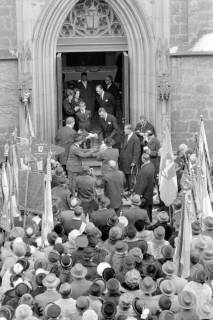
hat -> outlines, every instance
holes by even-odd
[[[86,260],[90,260],[94,255],[94,249],[91,247],[86,247],[85,249],[84,247],[83,254],[83,258]]]
[[[39,231],[39,227],[37,223],[36,225],[36,222],[32,220],[28,220],[26,224],[25,231],[27,236],[29,236],[29,237],[38,233]]]
[[[59,293],[63,295],[63,294],[68,293],[72,292],[71,291],[71,285],[69,283],[65,282],[66,283],[62,283],[59,290]]]
[[[101,312],[103,316],[104,317],[108,319],[113,319],[117,311],[116,305],[114,303],[110,302],[104,302],[101,308]]]
[[[153,233],[156,240],[160,240],[164,239],[165,235],[165,228],[161,226],[160,226],[156,228],[155,228]]]
[[[162,270],[165,275],[170,275],[168,276],[174,275],[176,271],[176,267],[174,262],[170,261],[166,261],[162,266]]]
[[[30,292],[30,290],[29,286],[25,283],[22,283],[18,284],[15,288],[15,294],[19,297],[23,296],[25,294]]]
[[[77,262],[74,266],[73,268],[72,266],[71,273],[71,274],[74,278],[81,279],[85,277],[87,273],[87,268],[85,268],[82,264],[78,263]]]
[[[105,262],[100,262],[102,263],[98,264],[97,269],[97,274],[102,277],[103,273],[106,268],[111,268],[111,265],[109,263]]]
[[[33,312],[31,307],[29,305],[25,304],[22,304],[20,305],[16,308],[15,313],[16,320],[21,320],[25,319],[30,318],[33,316]]]
[[[86,311],[89,307],[89,301],[88,297],[84,296],[81,296],[77,298],[76,301],[76,308],[80,309],[82,311]]]
[[[139,285],[141,278],[140,272],[138,270],[134,269],[133,269],[129,271],[128,271],[125,276],[125,283],[128,284],[135,285]]]
[[[132,270],[135,266],[135,260],[134,256],[133,256],[129,254],[125,256],[123,262],[123,266],[129,269],[132,268]]]
[[[46,273],[40,273],[35,276],[35,281],[38,286],[43,286],[43,281],[46,276]]]
[[[59,285],[60,281],[60,279],[56,277],[57,276],[53,273],[48,273],[50,274],[47,274],[43,281],[43,285],[47,288],[55,288]]]
[[[106,289],[106,281],[102,278],[96,278],[93,282],[93,283],[97,283],[100,287],[101,289],[101,293],[103,293]]]
[[[124,293],[120,296],[119,301],[119,305],[124,308],[129,308],[131,306],[133,298],[131,294],[130,296],[130,293],[126,292],[127,293]]]
[[[192,234],[195,235],[199,235],[202,231],[200,223],[198,221],[194,221],[191,225],[192,230]]]
[[[159,299],[158,304],[161,310],[169,310],[172,304],[172,302],[169,296],[167,295],[162,294]]]
[[[30,266],[30,265],[29,261],[25,258],[20,258],[22,259],[18,259],[16,263],[19,264],[21,264],[23,268],[23,271],[26,271]]]
[[[7,320],[12,320],[14,314],[14,310],[11,306],[7,305],[3,305],[5,306],[1,306],[0,309],[0,319],[1,317],[6,319]]]
[[[202,259],[204,262],[213,260],[213,248],[206,248],[203,253],[202,255]]]
[[[26,252],[26,245],[25,243],[21,241],[22,242],[14,242],[12,248],[13,246],[13,251],[16,256],[19,257],[25,256]]]
[[[192,292],[183,290],[179,293],[178,298],[179,306],[180,304],[181,308],[186,309],[191,309],[195,306],[196,302],[196,298],[194,294]]]
[[[77,205],[74,209],[74,214],[79,217],[80,216],[84,213],[83,208],[84,207],[82,207],[78,205],[78,207]]]
[[[106,281],[107,281],[112,278],[115,278],[115,270],[112,268],[105,268],[102,274],[102,278]]]
[[[161,252],[164,258],[167,259],[173,259],[174,251],[173,247],[170,245],[166,245],[162,247],[161,248]]]
[[[128,223],[128,219],[124,216],[119,216],[118,221],[119,219],[119,224],[124,225],[122,226],[127,227],[129,222]]]
[[[157,285],[155,281],[150,277],[145,277],[144,279],[140,281],[139,285],[141,290],[145,293],[151,294],[152,293],[155,291],[156,291]]]
[[[146,302],[145,304],[144,299],[137,297],[133,299],[132,305],[135,312],[137,316],[141,316],[143,312],[145,305],[146,307]]]
[[[77,248],[86,248],[88,245],[88,239],[86,235],[80,235],[82,236],[78,236],[75,241]]]
[[[33,306],[34,302],[34,299],[31,294],[27,293],[23,294],[25,295],[22,295],[19,301],[19,304],[26,304],[30,306]]]
[[[69,232],[68,236],[68,240],[71,241],[76,240],[77,237],[81,235],[81,233],[77,230],[76,229],[72,230],[71,232]]]
[[[47,235],[47,239],[50,245],[54,245],[56,240],[58,236],[56,232],[51,232]]]
[[[132,204],[135,205],[140,206],[141,204],[141,200],[140,196],[136,194],[136,195],[133,196],[131,200]]]
[[[37,259],[34,263],[34,269],[36,270],[41,268],[47,270],[48,266],[48,260],[44,258],[45,259]]]
[[[160,284],[160,289],[163,294],[167,296],[171,296],[175,294],[176,290],[176,288],[172,280],[163,280]]]
[[[206,248],[207,244],[207,243],[204,237],[197,237],[199,238],[195,238],[192,244],[191,252],[192,250],[192,252],[198,250],[198,251],[202,251]]]
[[[98,316],[96,312],[94,310],[90,309],[89,309],[85,311],[82,316],[82,320],[98,320]]]
[[[153,278],[154,280],[156,276],[159,272],[159,265],[155,262],[154,262],[147,264],[145,267],[145,276],[149,276]]]
[[[148,245],[147,241],[143,240],[141,240],[138,242],[138,246],[141,250],[142,254],[143,254],[147,253],[148,247]]]
[[[205,271],[202,269],[197,269],[199,270],[195,270],[192,275],[192,281],[199,283],[203,283],[201,284],[205,283],[206,279],[207,281],[207,276]]]
[[[89,289],[89,293],[92,297],[93,296],[99,297],[101,294],[101,288],[98,284],[98,283],[95,282],[94,284],[93,282]]]
[[[55,250],[51,250],[48,255],[48,261],[52,263],[55,263],[59,261],[60,259],[60,253],[59,255],[58,251]]]
[[[56,250],[60,255],[64,253],[64,247],[62,243],[56,243],[54,246],[54,250]]]
[[[121,228],[117,226],[115,226],[111,228],[109,232],[109,239],[112,241],[116,241],[121,239],[123,234],[123,233]]]
[[[203,220],[205,229],[209,230],[213,230],[213,217],[209,216],[208,216]]]
[[[113,294],[116,293],[120,293],[120,284],[118,280],[114,278],[109,279],[106,283],[106,286],[108,291]]]
[[[162,311],[159,317],[159,320],[174,320],[175,318],[175,314],[171,311],[167,310],[163,310],[165,311]]]
[[[119,221],[118,216],[115,214],[114,214],[110,216],[107,221],[107,225],[111,227],[117,225]]]
[[[61,258],[61,262],[60,260],[61,265],[63,268],[67,268],[71,267],[72,263],[72,259],[70,255],[68,254],[63,254]]]
[[[19,238],[24,238],[25,234],[25,232],[23,228],[21,227],[15,227],[10,231],[9,238],[11,239],[15,239],[21,237]]]
[[[52,303],[47,304],[44,310],[44,314],[46,318],[50,318],[55,319],[59,317],[61,313],[61,309],[59,305],[56,304],[51,302]]]
[[[132,248],[129,252],[130,255],[134,257],[134,258],[137,263],[141,263],[143,259],[143,255],[140,248],[136,247]]]
[[[206,302],[206,303],[199,305],[199,307],[197,309],[197,313],[199,317],[199,319],[212,319],[213,317],[213,305],[210,303]]]
[[[212,279],[213,281],[213,261],[208,261],[210,262],[206,263],[205,268],[207,274],[211,281]]]
[[[117,241],[115,245],[115,251],[120,253],[124,253],[128,252],[128,244],[126,242],[122,241]]]
[[[158,218],[160,222],[168,222],[169,221],[169,217],[167,212],[166,211],[162,211],[158,213]]]

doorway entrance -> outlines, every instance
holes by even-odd
[[[63,109],[63,102],[66,97],[67,89],[74,89],[78,87],[81,79],[81,73],[86,72],[88,80],[94,89],[94,99],[96,95],[95,90],[96,85],[101,84],[106,91],[108,90],[105,78],[110,77],[115,85],[115,89],[113,93],[115,100],[115,115],[119,124],[122,125],[125,121],[127,124],[130,120],[129,87],[129,68],[128,53],[125,51],[108,51],[102,52],[69,52],[57,53],[57,94],[58,128],[65,124],[66,115]],[[92,122],[92,129],[96,129],[98,125],[98,110],[99,106],[96,99],[94,101],[94,112]]]

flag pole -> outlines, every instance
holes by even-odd
[[[24,231],[26,227],[27,213],[27,209],[28,193],[29,180],[30,166],[31,149],[31,145],[32,141],[30,137],[29,140],[29,154],[27,166],[27,175],[26,179],[25,194],[24,212],[24,218],[23,225]]]

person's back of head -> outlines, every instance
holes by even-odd
[[[77,206],[74,210],[74,214],[76,218],[77,217],[80,218],[83,214],[83,208],[81,206]]]
[[[113,139],[110,137],[106,137],[108,138],[105,138],[104,142],[106,146],[111,147],[113,146]]]
[[[64,299],[68,299],[70,297],[71,291],[71,287],[69,283],[62,283],[60,287],[59,292],[60,293],[62,298]]]
[[[75,120],[74,117],[69,117],[67,118],[66,119],[66,125],[74,125],[75,124]]]
[[[136,220],[134,225],[136,229],[136,231],[140,232],[144,230],[145,226],[145,222],[141,219],[137,220]]]

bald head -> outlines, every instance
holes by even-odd
[[[116,169],[117,165],[117,162],[113,160],[110,160],[108,163],[109,167],[113,169]]]
[[[75,123],[75,119],[72,117],[68,117],[66,120],[66,125],[74,125]]]

